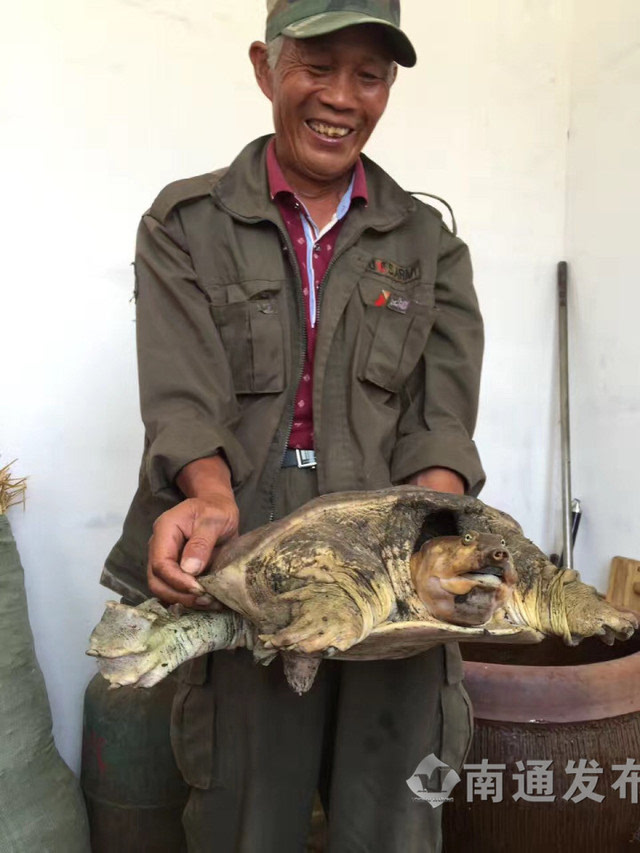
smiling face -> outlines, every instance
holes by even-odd
[[[374,25],[358,25],[325,36],[306,40],[286,39],[278,63],[272,71],[268,66],[265,46],[255,42],[250,49],[259,85],[272,102],[276,137],[276,152],[282,171],[295,188],[309,193],[343,185],[386,107],[395,71],[381,28]]]
[[[414,586],[420,598],[434,617],[442,621],[458,625],[477,626],[489,621],[497,610],[505,605],[511,597],[517,576],[504,540],[495,535],[471,532],[461,536],[443,536],[429,540],[411,559],[411,574]]]

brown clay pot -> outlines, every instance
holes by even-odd
[[[625,765],[629,757],[640,766],[640,632],[632,640],[609,647],[593,638],[572,649],[551,638],[536,646],[461,646],[465,664],[465,685],[473,702],[475,718],[474,740],[464,767],[487,760],[492,764],[505,764],[502,802],[467,797],[468,770],[452,794],[454,802],[445,805],[443,816],[445,853],[575,853],[603,853],[640,852],[640,785],[637,789],[638,801],[633,803],[633,786],[626,788],[626,800],[612,786],[621,775],[612,765]],[[514,798],[519,786],[513,775],[521,772],[515,762],[523,761],[525,774],[531,760],[552,760],[554,802],[531,802]],[[569,760],[577,765],[580,759],[595,760],[602,769],[594,792],[605,797],[600,803],[590,798],[577,802],[564,798],[575,777],[565,771]]]

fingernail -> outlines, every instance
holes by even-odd
[[[195,603],[201,606],[209,606],[213,600],[211,596],[208,595],[204,595],[196,598]]]
[[[190,587],[191,592],[197,595],[199,595],[205,592],[204,588],[198,583],[194,582]]]
[[[181,565],[181,569],[185,572],[191,574],[198,574],[203,567],[202,561],[194,557],[190,557],[185,560]]]

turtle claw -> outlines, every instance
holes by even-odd
[[[609,645],[616,640],[624,641],[629,639],[639,627],[639,614],[616,606],[607,601],[591,587],[579,582],[566,587],[567,623],[572,636],[579,640],[585,637],[598,636]]]

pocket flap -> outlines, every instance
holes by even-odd
[[[277,295],[282,289],[282,280],[250,279],[226,284],[214,283],[203,284],[212,305],[217,305],[233,304],[263,299],[268,300]]]
[[[215,716],[216,712],[214,694],[211,684],[199,686],[182,683],[177,690],[173,704],[170,731],[170,737],[176,763],[186,782],[192,787],[205,790],[211,788],[213,781]]]
[[[457,643],[448,642],[444,643],[445,657],[446,679],[447,683],[453,685],[462,681],[464,676],[464,671],[462,657]]]

